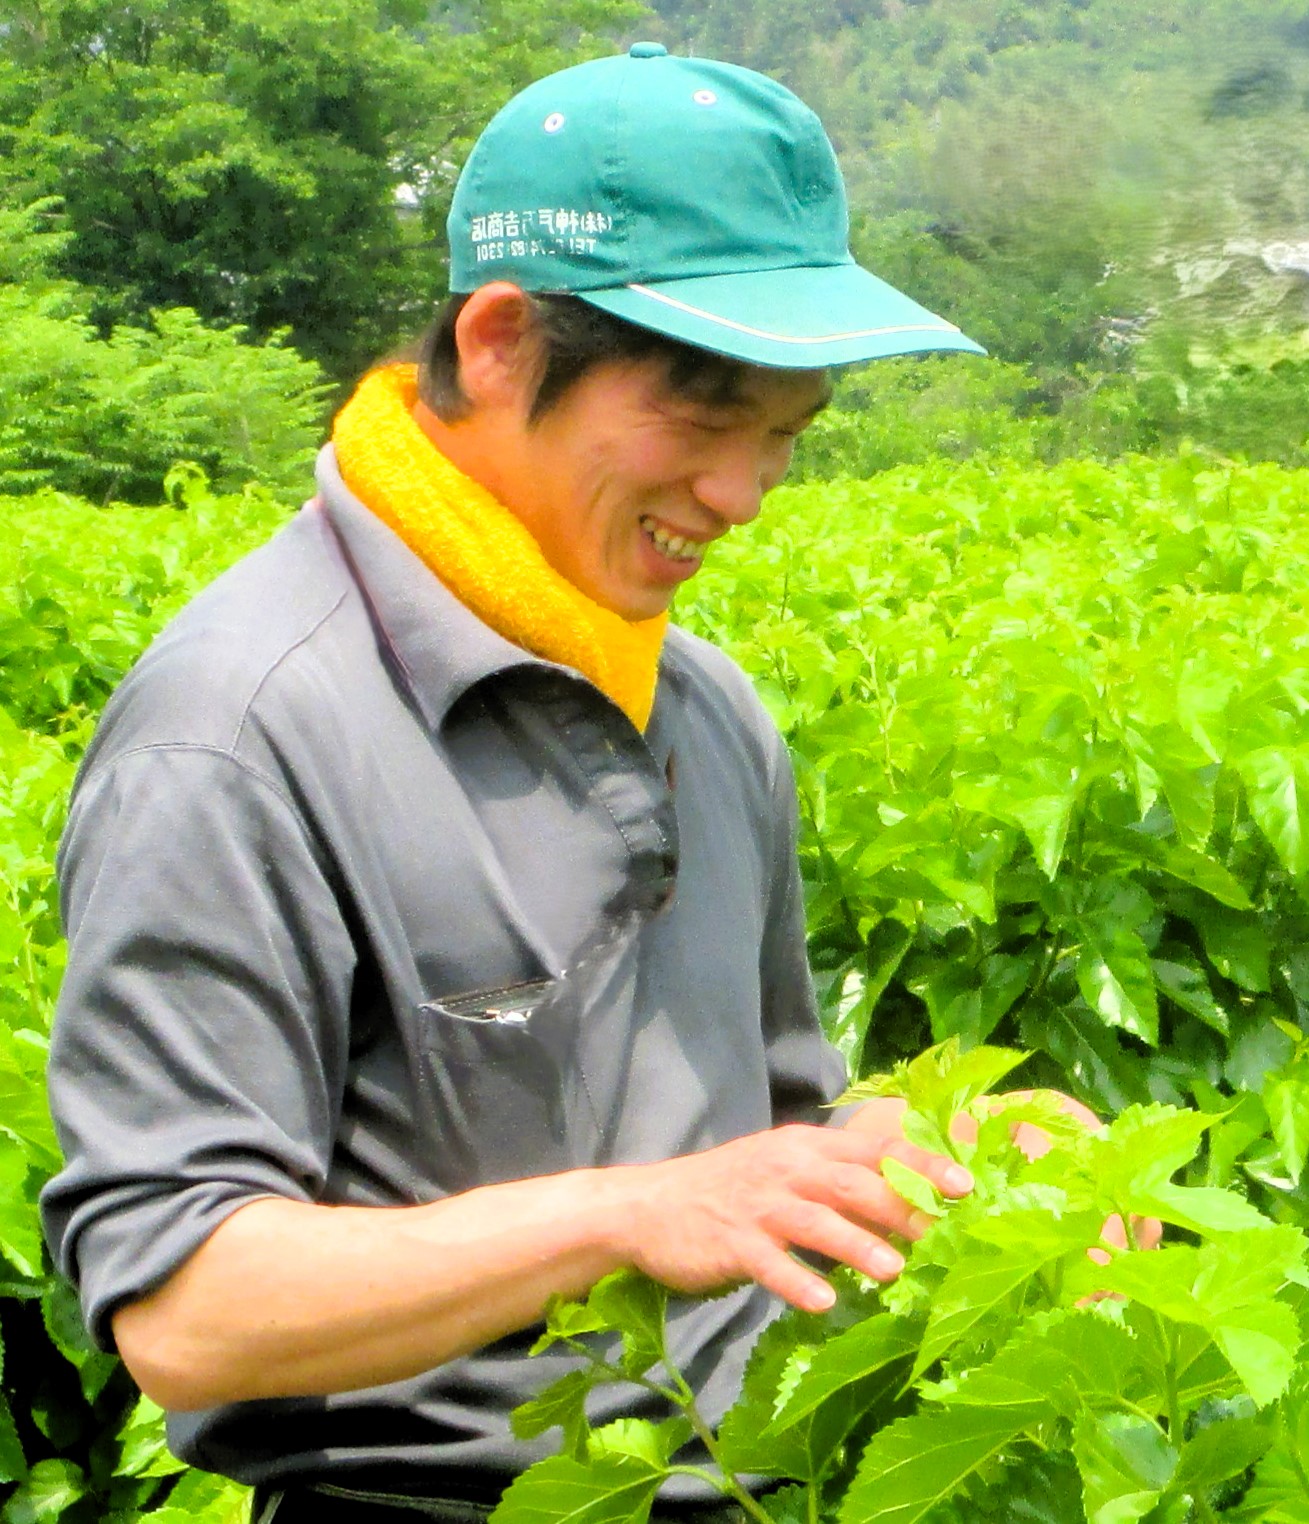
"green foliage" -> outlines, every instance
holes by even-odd
[[[51,274],[70,236],[49,226],[58,204],[44,201],[22,211],[0,213],[0,491],[27,491],[50,485],[98,500],[159,501],[167,473],[179,458],[194,461],[225,491],[252,480],[288,492],[305,481],[320,434],[326,390],[317,367],[287,347],[281,333],[258,345],[248,343],[243,328],[208,328],[187,308],[153,312],[149,328],[119,327],[102,340],[87,316],[92,294]]]
[[[165,1450],[160,1413],[140,1396],[116,1359],[90,1348],[71,1290],[53,1275],[36,1220],[37,1192],[60,1161],[42,1083],[50,1019],[64,961],[52,860],[76,761],[103,700],[166,617],[235,557],[267,536],[286,511],[261,493],[215,499],[194,469],[171,476],[172,507],[107,511],[50,493],[0,501],[0,562],[7,570],[0,598],[0,965],[0,1168],[0,1517],[5,1523],[129,1524],[141,1516],[172,1524],[197,1518],[209,1524],[244,1524],[246,1492],[221,1479],[187,1473]]]
[[[786,734],[798,766],[812,954],[832,1026],[858,1073],[952,1036],[1022,1044],[1040,1083],[1067,1084],[1104,1115],[1151,1100],[1233,1114],[1210,1138],[1210,1184],[1246,1180],[1274,1215],[1305,1208],[1306,870],[1309,866],[1304,745],[1309,568],[1303,478],[1268,467],[1218,470],[1187,456],[1104,467],[1073,461],[1052,470],[927,466],[890,472],[873,481],[779,490],[754,528],[720,547],[679,616],[729,649],[751,673]]]
[[[188,308],[206,321],[241,327],[262,341],[281,331],[340,380],[351,377],[423,322],[444,277],[431,246],[462,153],[491,111],[532,78],[602,50],[597,34],[632,14],[626,0],[573,0],[547,7],[534,0],[497,0],[428,8],[401,0],[295,0],[5,0],[0,6],[0,181],[14,200],[58,193],[65,200],[69,240],[63,272],[96,291],[96,324],[144,327],[155,308]],[[420,214],[399,215],[396,187],[409,185]]]
[[[976,1121],[976,1143],[946,1143],[978,1183],[910,1248],[906,1271],[888,1288],[838,1270],[838,1307],[823,1317],[787,1311],[761,1335],[738,1402],[713,1434],[650,1328],[650,1308],[663,1294],[627,1272],[601,1283],[586,1304],[552,1305],[546,1342],[565,1342],[579,1354],[579,1366],[539,1399],[569,1436],[568,1455],[541,1462],[509,1488],[492,1524],[537,1524],[574,1517],[644,1521],[660,1480],[692,1474],[739,1504],[750,1519],[829,1524],[943,1524],[994,1517],[1062,1524],[1128,1524],[1135,1520],[1216,1521],[1215,1509],[1246,1519],[1302,1519],[1307,1495],[1302,1312],[1309,1280],[1304,1232],[1266,1220],[1235,1192],[1176,1184],[1212,1120],[1162,1105],[1132,1108],[1098,1132],[1060,1125],[1044,1158],[1029,1162],[1010,1139],[1016,1121],[1052,1118],[1037,1099],[984,1100],[979,1089],[1024,1057],[951,1040],[853,1093],[900,1094],[909,1101],[908,1129],[940,1137],[942,1119],[962,1109]],[[615,1365],[578,1334],[610,1329],[642,1347],[647,1384],[667,1400],[674,1417],[642,1428],[639,1473],[628,1451],[618,1465],[605,1430],[589,1430],[583,1404],[590,1385],[619,1376]],[[1107,1216],[1155,1213],[1193,1238],[1148,1253],[1092,1247]],[[752,1498],[739,1477],[747,1472],[781,1485],[774,1493]],[[694,1434],[711,1465],[676,1444]]]

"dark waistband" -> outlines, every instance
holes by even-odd
[[[255,1489],[250,1524],[420,1524],[485,1524],[498,1500],[500,1488],[489,1484],[475,1490],[482,1495],[420,1497],[322,1483],[281,1488],[266,1486]],[[745,1524],[745,1514],[738,1504],[723,1502],[701,1503],[657,1503],[650,1516],[651,1524]],[[470,1488],[460,1487],[461,1493],[470,1494]]]

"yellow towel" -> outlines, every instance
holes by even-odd
[[[534,537],[511,511],[438,452],[411,414],[417,394],[416,369],[411,365],[392,365],[369,373],[335,419],[333,437],[339,468],[349,489],[403,540],[472,612],[511,642],[540,657],[578,670],[612,699],[643,732],[653,704],[659,656],[668,621],[666,613],[644,621],[629,621],[593,601],[549,565]]]

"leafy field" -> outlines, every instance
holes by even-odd
[[[1014,1083],[1059,1083],[1123,1122],[1103,1147],[1139,1164],[1129,1130],[1173,1127],[1148,1190],[1202,1192],[1174,1222],[1172,1260],[1197,1307],[1216,1283],[1252,1312],[1230,1337],[1180,1314],[1131,1267],[1120,1270],[1121,1317],[1076,1307],[1081,1284],[999,1279],[986,1324],[934,1345],[915,1295],[1005,1246],[969,1220],[935,1230],[897,1308],[871,1309],[857,1286],[824,1328],[784,1326],[765,1401],[786,1400],[759,1428],[796,1412],[791,1381],[833,1334],[903,1317],[923,1367],[906,1422],[956,1424],[931,1405],[961,1400],[950,1384],[1017,1334],[1091,1327],[1093,1361],[1127,1359],[1149,1313],[1170,1338],[1200,1326],[1215,1349],[1195,1390],[1171,1391],[1166,1358],[1139,1392],[1139,1429],[1097,1409],[1042,1411],[1029,1424],[1049,1441],[1035,1458],[1022,1426],[998,1437],[985,1465],[959,1483],[982,1488],[966,1516],[942,1497],[879,1514],[871,1485],[851,1487],[841,1521],[988,1518],[1001,1457],[1021,1450],[1034,1496],[1046,1472],[1064,1521],[1207,1520],[1223,1475],[1182,1487],[1180,1427],[1212,1426],[1205,1399],[1228,1401],[1219,1450],[1242,1435],[1240,1476],[1225,1496],[1239,1518],[1304,1523],[1309,1487],[1290,1465],[1306,1442],[1302,1311],[1295,1282],[1309,1216],[1309,901],[1309,474],[1181,458],[1048,468],[931,465],[776,493],[759,523],[720,547],[677,617],[728,648],[752,672],[798,759],[813,959],[828,1020],[858,1074],[883,1073],[936,1040],[1003,1044],[1032,1053]],[[101,510],[52,494],[7,502],[0,526],[0,753],[0,1309],[0,1495],[4,1522],[236,1518],[239,1492],[191,1475],[176,1485],[154,1415],[112,1360],[89,1353],[39,1244],[33,1200],[55,1157],[39,1084],[46,1028],[61,966],[51,858],[74,765],[101,702],[148,638],[184,599],[279,522],[287,510],[263,496],[215,498],[185,472],[172,478],[173,507]],[[995,1138],[995,1216],[1050,1205],[1049,1191],[1073,1191],[1073,1214],[1099,1209],[1095,1170],[1072,1144],[1044,1174],[1026,1175]],[[820,1496],[785,1495],[770,1517],[814,1523],[834,1510],[864,1441],[889,1458],[896,1441],[859,1432],[852,1417]],[[1082,1454],[1126,1482],[1085,1484]],[[1199,1113],[1175,1123],[1159,1104]]]

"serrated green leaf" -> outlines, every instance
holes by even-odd
[[[46,1330],[56,1348],[77,1370],[83,1394],[88,1402],[94,1402],[119,1366],[118,1357],[96,1350],[84,1326],[77,1295],[67,1282],[56,1276],[47,1281],[41,1295],[42,1315]]]
[[[546,1327],[529,1352],[534,1355],[544,1352],[558,1342],[577,1339],[587,1334],[605,1331],[608,1326],[604,1318],[587,1304],[563,1297],[552,1297],[546,1305]]]
[[[768,1519],[775,1524],[811,1524],[812,1518],[809,1507],[810,1491],[806,1486],[788,1485],[759,1498],[759,1504]]]
[[[21,1481],[27,1474],[28,1468],[11,1410],[5,1394],[0,1390],[0,1483]]]
[[[25,1153],[9,1139],[0,1136],[0,1252],[22,1276],[36,1280],[43,1272],[43,1245],[34,1201],[26,1188],[30,1168]]]
[[[693,1429],[688,1419],[677,1416],[659,1423],[638,1419],[619,1419],[591,1432],[587,1439],[587,1452],[592,1461],[611,1456],[622,1456],[643,1462],[653,1468],[666,1468],[671,1462],[672,1456],[692,1437]]]
[[[667,1289],[640,1273],[632,1270],[621,1270],[599,1281],[587,1299],[587,1307],[604,1321],[605,1326],[618,1330],[622,1335],[623,1353],[619,1363],[627,1376],[634,1378],[641,1376],[664,1358],[664,1325],[668,1294]]]
[[[951,1267],[935,1295],[927,1328],[912,1369],[915,1379],[1002,1306],[1015,1301],[1020,1293],[1050,1261],[1082,1249],[1095,1239],[1085,1237],[1088,1226],[1093,1236],[1098,1234],[1098,1221],[1072,1218],[1067,1221],[1068,1238],[1016,1248],[970,1253]]]
[[[1183,1447],[1174,1481],[1177,1489],[1187,1493],[1204,1493],[1221,1482],[1239,1475],[1261,1458],[1270,1449],[1275,1437],[1274,1430],[1267,1422],[1251,1417],[1224,1420],[1197,1432]]]
[[[118,1434],[119,1456],[115,1471],[115,1476],[152,1477],[167,1476],[185,1471],[187,1466],[169,1453],[165,1434],[163,1411],[147,1397],[142,1396],[135,1405]]]
[[[915,1524],[935,1506],[956,1494],[968,1480],[1004,1451],[1022,1432],[1054,1414],[1045,1402],[1030,1407],[959,1409],[919,1414],[897,1421],[878,1433],[865,1450],[839,1513],[840,1524]]]
[[[563,1429],[565,1452],[575,1455],[589,1430],[585,1407],[586,1398],[601,1376],[594,1366],[570,1372],[548,1386],[535,1398],[516,1407],[511,1414],[511,1429],[516,1438],[525,1440],[537,1437],[557,1426]]]
[[[515,1479],[493,1511],[488,1524],[644,1524],[666,1471],[630,1454],[608,1453],[583,1462],[563,1455],[541,1461]]]
[[[1030,1317],[992,1359],[942,1383],[924,1385],[923,1394],[947,1406],[981,1406],[997,1408],[1046,1402],[1061,1416],[1072,1420],[1089,1405],[1153,1402],[1156,1383],[1149,1353],[1125,1324],[1095,1306],[1081,1309],[1060,1309]]]
[[[198,1470],[189,1470],[180,1475],[163,1508],[151,1511],[147,1516],[151,1524],[204,1524],[249,1524],[251,1491],[225,1477]]]
[[[1188,914],[1199,932],[1206,955],[1220,974],[1252,993],[1267,993],[1270,988],[1270,965],[1272,945],[1268,930],[1259,919],[1196,902],[1189,905]]]
[[[1159,1428],[1145,1420],[1129,1415],[1084,1413],[1074,1428],[1073,1449],[1083,1478],[1085,1511],[1088,1524],[1134,1524],[1155,1509],[1177,1466],[1177,1454]]]
[[[810,1359],[804,1373],[792,1385],[768,1426],[768,1434],[780,1434],[792,1429],[835,1394],[896,1362],[907,1359],[918,1344],[918,1330],[910,1320],[879,1314],[819,1346]]]

